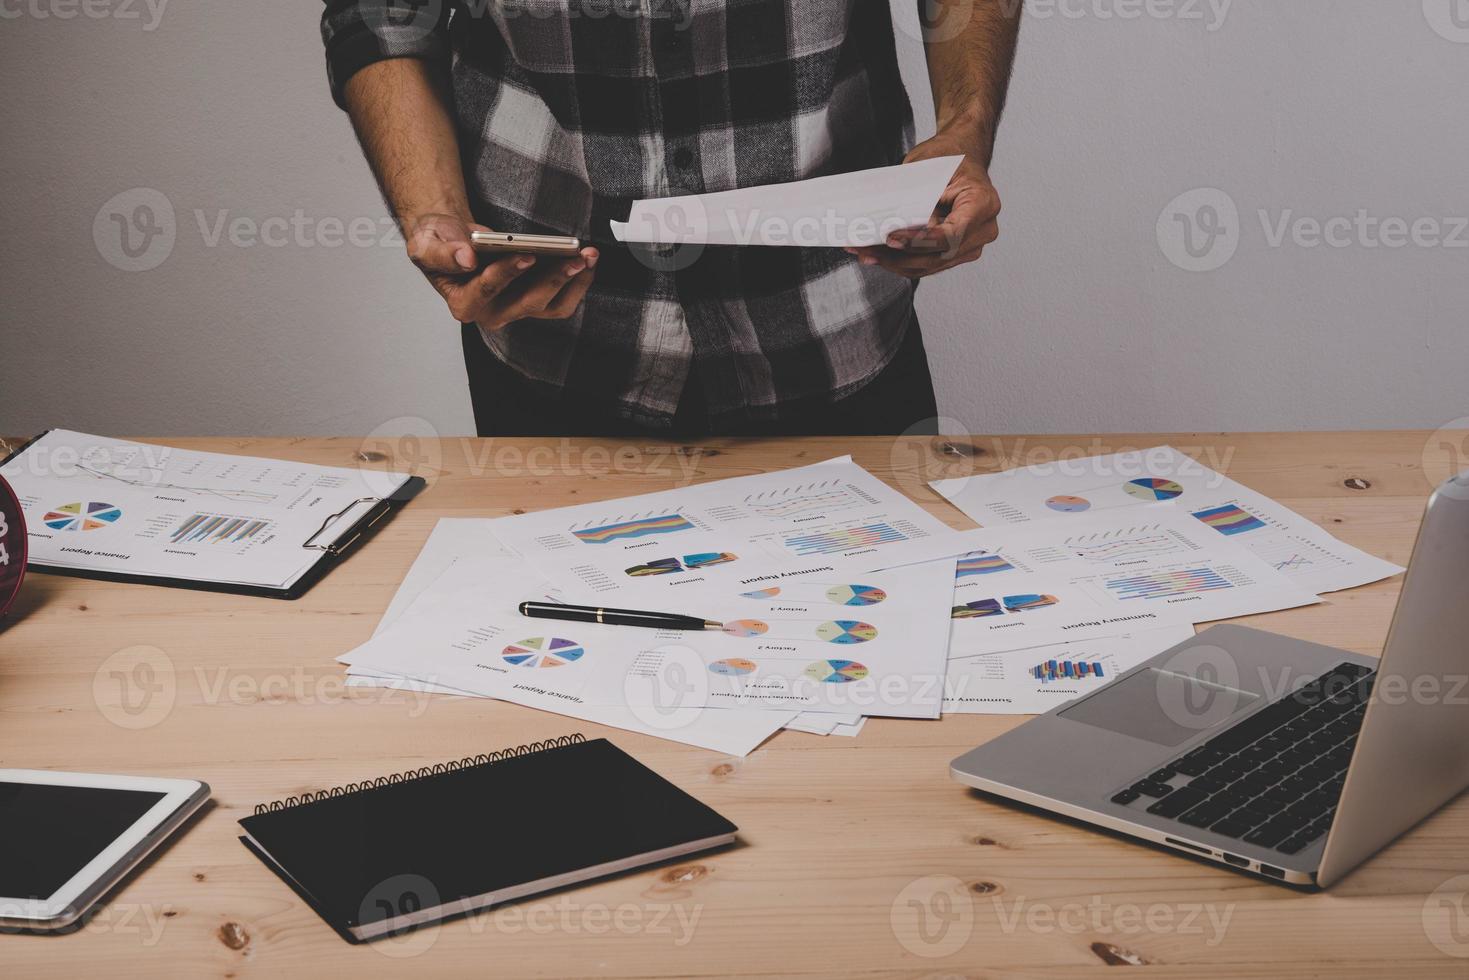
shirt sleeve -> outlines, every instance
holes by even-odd
[[[326,0],[320,28],[325,48],[328,79],[333,99],[339,107],[345,108],[343,92],[345,85],[354,74],[369,65],[389,58],[410,57],[447,63],[451,58],[448,31],[450,0]]]

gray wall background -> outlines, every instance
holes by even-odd
[[[1435,427],[1469,413],[1463,382],[1469,359],[1469,124],[1469,0],[1031,0],[994,176],[1006,206],[1001,240],[982,261],[927,282],[919,299],[944,414],[974,432]],[[2,0],[0,39],[0,432],[24,433],[54,424],[121,435],[356,433],[427,424],[448,435],[473,431],[455,327],[394,240],[382,241],[385,212],[345,120],[326,95],[315,3],[287,0],[211,3],[171,0]],[[926,73],[907,0],[896,0],[905,70],[924,136],[932,127]],[[137,256],[124,253],[114,214],[160,231]]]

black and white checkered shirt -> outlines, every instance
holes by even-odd
[[[783,405],[835,399],[869,381],[892,357],[912,316],[912,283],[834,248],[708,247],[696,254],[616,244],[607,222],[625,219],[632,201],[782,182],[899,163],[913,141],[912,113],[899,75],[888,0],[327,0],[322,25],[331,85],[337,101],[351,74],[377,60],[408,55],[451,64],[454,110],[474,218],[496,230],[578,235],[602,250],[594,284],[578,314],[566,320],[525,320],[483,337],[498,357],[529,378],[582,395],[643,424],[668,425],[691,371],[701,384],[712,416],[722,419],[778,420]]]

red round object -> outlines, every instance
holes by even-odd
[[[25,574],[27,555],[27,537],[23,513],[17,498],[4,478],[0,476],[0,616],[4,616],[18,591]]]

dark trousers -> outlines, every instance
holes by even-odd
[[[688,380],[670,428],[657,428],[617,417],[615,407],[586,401],[527,379],[498,360],[487,348],[474,325],[464,325],[462,338],[475,422],[479,436],[586,436],[609,437],[663,436],[681,438],[717,435],[750,436],[933,434],[937,431],[935,392],[917,319],[911,321],[901,345],[888,365],[864,386],[838,401],[781,406],[779,419],[771,421],[727,420],[710,417],[700,385],[692,374]]]

